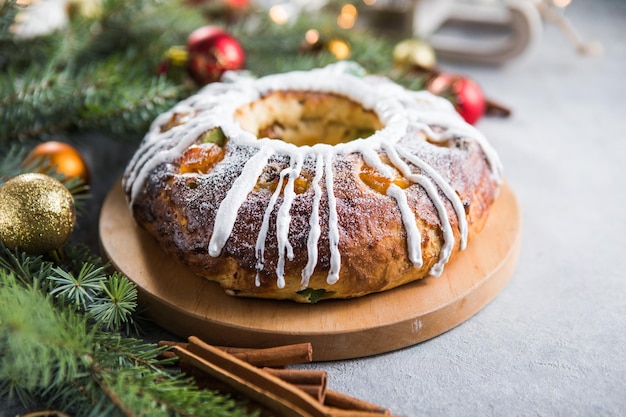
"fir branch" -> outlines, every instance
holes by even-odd
[[[0,329],[0,351],[2,355],[0,363],[0,393],[11,396],[24,390],[35,394],[51,385],[59,384],[77,377],[82,373],[81,360],[90,354],[88,343],[92,333],[87,329],[86,320],[67,311],[57,312],[51,301],[36,288],[19,285],[13,274],[0,269]]]
[[[8,69],[5,77],[0,78],[0,92],[4,98],[0,104],[0,142],[40,137],[42,135],[67,130],[75,120],[76,109],[79,105],[80,99],[74,92],[76,88],[75,81],[67,72],[58,70],[56,64],[52,62],[45,66],[33,65],[19,72],[12,68]]]
[[[17,3],[17,0],[4,0],[0,5],[0,44],[6,42],[7,39],[12,39],[11,27],[14,23],[19,10]]]
[[[91,264],[97,267],[101,267],[108,268],[108,264],[105,263],[101,257],[93,253],[87,245],[78,243],[80,244],[73,244],[65,246],[58,261],[60,266],[71,271],[77,271],[81,269],[83,264]]]
[[[181,376],[170,376],[165,379],[157,377],[153,374],[140,374],[140,369],[126,368],[115,373],[109,372],[101,372],[99,382],[101,387],[118,407],[125,410],[124,416],[169,416],[173,415],[184,416],[220,417],[224,416],[241,417],[259,414],[247,411],[242,404],[236,402],[228,397],[217,394],[211,391],[200,390],[191,385],[189,380]]]
[[[6,276],[12,276],[24,285],[46,290],[47,278],[51,274],[52,263],[44,261],[42,256],[30,256],[25,253],[17,251],[12,251],[5,246],[1,241],[0,243],[0,271],[8,275]]]
[[[132,133],[138,134],[144,132],[155,117],[169,108],[182,96],[179,88],[163,77],[156,77],[146,80],[144,74],[138,71],[137,66],[116,57],[109,60],[98,63],[91,69],[89,77],[99,81],[91,85],[86,82],[84,86],[84,100],[82,106],[78,110],[75,124],[78,129],[97,130],[111,133],[117,136]]]
[[[58,303],[73,306],[77,311],[87,313],[94,321],[98,328],[110,331],[119,331],[124,330],[127,335],[133,330],[138,334],[140,330],[133,314],[137,309],[137,290],[135,285],[126,277],[116,272],[111,275],[106,274],[104,265],[99,260],[95,263],[85,262],[80,266],[80,270],[76,273],[71,270],[58,267],[52,268],[51,273],[47,278],[49,282],[48,292],[56,298]]]
[[[12,146],[4,146],[0,145],[0,152],[5,155],[0,161],[0,186],[9,179],[26,172],[33,172],[36,165],[34,162],[26,166],[22,165],[27,153],[27,147],[14,145]]]
[[[110,369],[116,369],[122,367],[142,367],[150,370],[160,375],[165,372],[161,366],[165,361],[155,359],[167,348],[144,342],[138,339],[130,337],[122,337],[119,333],[98,331],[93,343],[97,346],[97,353],[95,357],[97,361],[103,368]]]
[[[182,40],[201,20],[198,11],[167,1],[167,7],[158,0],[144,0],[130,3],[119,0],[108,0],[103,3],[103,11],[99,20],[78,15],[70,17],[70,25],[63,31],[33,39],[19,39],[9,32],[0,53],[0,66],[5,74],[0,80],[0,143],[29,139],[39,139],[46,135],[78,129],[95,130],[116,134],[138,133],[133,140],[138,140],[147,126],[154,118],[189,92],[156,75],[157,64],[173,40]],[[32,50],[35,45],[39,49],[39,59],[19,58],[20,50]],[[172,22],[177,24],[176,30],[163,31],[162,22]],[[7,12],[1,22],[13,22],[14,16]],[[18,10],[13,1],[13,9],[3,3],[5,9],[11,11]]]
[[[88,310],[93,316],[95,320],[99,323],[107,330],[121,329],[124,325],[128,334],[132,320],[132,315],[137,307],[137,289],[126,277],[118,273],[114,273],[108,280],[100,282],[102,294],[94,300],[92,304],[88,306]]]
[[[71,272],[58,267],[52,268],[53,273],[48,278],[52,283],[52,288],[49,293],[62,300],[59,301],[72,304],[78,309],[82,311],[86,311],[89,303],[93,302],[96,293],[102,289],[102,283],[105,279],[104,269],[90,264],[83,264],[82,268],[76,276]]]
[[[102,260],[90,253],[86,247],[82,246],[67,245],[56,253],[57,258],[53,261],[40,256],[32,256],[22,252],[10,250],[0,242],[0,272],[14,276],[24,287],[31,287],[51,296],[56,306],[71,307],[78,312],[87,313],[87,318],[94,321],[95,327],[115,331],[124,330],[128,335],[132,329],[136,334],[140,330],[134,315],[137,309],[137,288],[127,278],[118,273],[107,275]]]
[[[182,97],[182,89],[163,77],[147,77],[145,72],[139,72],[137,64],[116,55],[105,61],[95,63],[83,69],[79,75],[71,76],[69,68],[61,72],[49,67],[39,69],[31,68],[28,72],[17,75],[9,73],[7,78],[0,79],[0,93],[4,98],[0,105],[0,143],[17,140],[36,139],[46,135],[77,129],[88,130],[96,130],[117,135],[132,133],[142,133],[156,116],[170,107]]]
[[[18,397],[27,404],[34,399],[80,415],[115,416],[123,415],[152,416],[196,415],[201,416],[247,416],[244,408],[228,398],[210,391],[202,391],[190,386],[190,381],[179,374],[171,374],[162,369],[156,355],[165,348],[88,327],[87,317],[52,303],[52,298],[33,287],[21,285],[12,273],[0,269],[0,395],[12,398]]]

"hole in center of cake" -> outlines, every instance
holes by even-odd
[[[376,131],[384,127],[377,116],[373,111],[365,109],[362,105],[344,96],[328,93],[305,91],[275,91],[258,100],[236,109],[235,120],[242,128],[260,138],[269,138],[282,140],[300,146],[311,146],[321,143],[333,145],[371,136]]]

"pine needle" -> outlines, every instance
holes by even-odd
[[[88,307],[88,311],[92,314],[95,320],[99,323],[107,330],[122,329],[125,325],[127,334],[131,328],[129,326],[132,322],[132,315],[135,311],[137,307],[137,289],[127,278],[118,273],[114,273],[107,281],[101,281],[100,286],[103,294],[96,298],[92,304]]]
[[[88,264],[84,264],[79,273],[75,276],[72,272],[66,271],[58,267],[52,269],[53,274],[47,278],[53,283],[50,294],[70,303],[82,310],[86,310],[88,303],[93,302],[96,293],[102,290],[102,282],[105,278],[104,270],[102,267],[98,267]]]

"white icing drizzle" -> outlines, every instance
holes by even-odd
[[[406,179],[423,187],[429,196],[439,215],[444,238],[444,243],[441,248],[439,256],[439,261],[433,266],[429,272],[433,276],[440,276],[443,271],[444,264],[449,260],[454,244],[454,236],[448,215],[445,205],[431,179],[421,174],[413,174],[409,166],[402,160],[394,146],[385,146],[385,149],[392,163],[402,174]],[[411,220],[403,218],[404,223]],[[407,234],[410,234],[410,230],[407,230]],[[413,239],[410,235],[407,239]],[[402,214],[404,218],[404,212]]]
[[[460,244],[460,249],[465,249],[466,247],[468,235],[468,226],[464,208],[461,200],[457,193],[453,190],[451,186],[434,168],[421,159],[407,151],[401,147],[398,146],[394,149],[412,164],[421,169],[433,180],[452,204],[458,219],[459,225],[459,230],[461,235]]]
[[[299,177],[303,162],[301,154],[297,154],[291,161],[291,166],[287,173],[289,178],[283,192],[283,202],[277,214],[276,231],[278,242],[278,251],[279,257],[276,269],[277,283],[278,288],[284,288],[285,283],[284,278],[285,252],[289,260],[294,260],[293,248],[288,239],[288,235],[291,219],[290,210],[296,195],[294,188],[295,179]]]
[[[309,223],[310,228],[307,243],[307,252],[308,258],[307,263],[301,274],[302,276],[300,290],[306,289],[309,283],[310,278],[312,275],[318,259],[318,243],[321,233],[319,209],[322,193],[322,189],[320,184],[324,170],[324,162],[322,154],[315,154],[315,176],[312,183],[314,191],[313,201]]]
[[[266,238],[269,227],[270,219],[277,200],[280,195],[284,180],[283,171],[279,177],[279,181],[275,190],[270,199],[265,211],[261,227],[257,237],[255,249],[257,260],[256,266],[257,272],[255,284],[258,286],[260,285],[260,278],[258,272],[263,270],[265,261],[264,256]]]
[[[408,92],[416,99],[425,102],[429,102],[430,109],[421,108],[419,112],[413,112],[409,115],[414,122],[414,126],[419,129],[433,142],[444,142],[451,139],[458,138],[470,138],[481,146],[492,171],[492,178],[500,182],[502,175],[502,167],[501,162],[496,152],[489,143],[482,133],[473,126],[465,122],[461,116],[455,111],[453,105],[447,100],[443,98],[434,96],[426,91]],[[436,126],[445,127],[444,131],[440,133],[436,133],[430,126]]]
[[[423,264],[421,245],[421,234],[417,226],[415,215],[408,203],[406,195],[400,187],[392,183],[387,190],[387,195],[393,198],[397,201],[401,216],[407,235],[407,244],[409,255],[409,259],[416,268],[420,268]]]
[[[387,165],[382,162],[379,155],[375,150],[368,147],[364,147],[361,152],[361,154],[365,163],[375,169],[379,172],[385,177],[391,179],[393,178],[393,173],[391,168]]]
[[[272,153],[269,148],[261,148],[259,152],[249,159],[244,166],[240,176],[235,180],[224,199],[219,206],[216,216],[217,221],[215,223],[209,245],[208,251],[211,256],[219,256],[225,244],[231,233],[234,226],[238,210],[246,199],[250,191],[253,189],[267,162]]]
[[[138,168],[135,172],[131,171],[128,181],[133,182],[140,182],[142,185],[145,180],[145,173],[151,171],[165,161],[174,159],[181,155],[188,147],[194,143],[201,134],[215,126],[199,124],[197,120],[192,120],[187,128],[189,130],[176,129],[172,129],[168,131],[169,135],[164,135],[164,140],[155,143],[154,146],[147,146],[144,152],[141,153],[134,164]],[[134,186],[132,189],[131,200],[131,204],[141,190],[141,187]],[[177,141],[173,140],[179,132],[179,130],[183,133],[181,138]],[[170,149],[166,148],[166,145],[175,143]],[[133,175],[140,175],[137,178]]]
[[[205,132],[219,126],[232,145],[250,149],[253,154],[246,162],[218,207],[208,249],[210,256],[219,256],[234,228],[238,212],[262,174],[269,159],[275,156],[287,157],[290,165],[281,171],[278,184],[265,209],[255,248],[257,274],[255,284],[260,285],[259,272],[264,270],[266,242],[272,215],[276,210],[276,233],[278,245],[278,259],[275,273],[278,288],[285,287],[284,270],[287,260],[294,260],[293,247],[289,241],[290,211],[296,198],[294,185],[306,160],[314,161],[313,195],[307,243],[307,262],[301,273],[300,289],[306,289],[317,265],[321,233],[320,204],[325,193],[328,206],[328,233],[330,260],[327,282],[332,285],[338,281],[341,265],[339,220],[334,189],[334,160],[339,155],[360,153],[365,163],[387,178],[394,179],[393,166],[409,181],[422,187],[430,198],[439,216],[444,242],[437,262],[428,273],[439,277],[455,246],[455,238],[442,194],[451,204],[458,219],[461,249],[465,248],[468,227],[461,199],[443,175],[417,155],[402,146],[399,142],[421,130],[431,142],[443,143],[449,140],[472,140],[481,146],[495,179],[500,181],[502,168],[496,153],[479,131],[462,120],[448,101],[426,92],[408,91],[383,77],[372,76],[363,78],[350,74],[358,72],[358,65],[341,63],[310,71],[297,71],[255,79],[231,73],[226,76],[230,83],[214,83],[155,119],[140,148],[130,162],[124,177],[124,184],[132,205],[153,169],[176,159]],[[311,146],[299,146],[278,140],[258,137],[244,130],[233,120],[236,109],[276,90],[318,91],[343,95],[374,111],[384,126],[370,137],[332,146],[322,143]],[[421,233],[404,189],[392,183],[387,189],[387,195],[396,201],[406,233],[409,259],[416,268],[422,267]],[[161,128],[176,113],[188,114],[189,121],[162,132]],[[381,160],[380,152],[388,154],[390,166]],[[422,173],[413,172],[409,164],[419,169]],[[282,194],[282,204],[275,209]]]
[[[328,223],[328,235],[330,251],[330,267],[327,278],[327,284],[335,284],[339,278],[339,273],[341,262],[341,256],[338,248],[339,240],[338,218],[337,215],[336,198],[334,194],[334,188],[333,167],[334,155],[332,151],[328,150],[323,155],[324,161],[325,183],[327,194],[329,214]]]

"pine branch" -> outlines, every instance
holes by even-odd
[[[247,416],[240,404],[213,392],[198,390],[190,386],[189,381],[179,374],[169,374],[155,357],[165,348],[90,327],[88,317],[52,302],[53,298],[34,286],[23,285],[11,271],[0,268],[0,395],[19,399],[29,405],[35,398],[51,406],[74,412],[78,415],[170,416],[175,415],[220,416]]]
[[[81,373],[80,360],[91,353],[87,343],[91,335],[85,320],[67,311],[56,312],[54,307],[47,297],[37,288],[19,285],[15,277],[10,273],[0,270],[0,315],[2,323],[0,338],[0,350],[2,357],[0,364],[0,381],[0,393],[11,396],[17,389],[36,393],[46,387],[76,378]]]
[[[92,320],[96,328],[117,332],[123,330],[127,335],[133,330],[138,334],[139,328],[134,316],[137,309],[137,291],[135,286],[125,277],[117,273],[108,276],[105,270],[106,266],[101,259],[91,254],[83,247],[77,248],[70,244],[56,253],[57,257],[55,261],[39,256],[29,256],[28,254],[10,250],[0,242],[0,271],[9,274],[24,286],[34,288],[49,296],[56,306],[75,309],[74,311],[87,314],[87,319]],[[70,253],[71,257],[63,256],[64,252]]]
[[[181,89],[163,77],[156,77],[146,80],[144,74],[138,70],[138,66],[114,56],[112,59],[99,63],[90,72],[89,78],[98,81],[92,84],[86,79],[83,88],[84,98],[76,116],[75,126],[80,129],[109,132],[117,136],[134,133],[138,134],[145,131],[156,115],[170,108],[181,96]]]
[[[96,63],[86,68],[77,76],[72,76],[69,69],[59,72],[53,64],[43,68],[30,67],[28,71],[16,75],[10,72],[7,77],[0,80],[0,92],[4,97],[0,107],[0,142],[37,138],[47,135],[76,129],[97,130],[118,134],[143,132],[155,116],[173,105],[181,96],[180,89],[162,77],[146,78],[145,73],[139,73],[136,65],[116,55],[109,60]]]
[[[17,0],[5,0],[0,5],[0,44],[4,44],[8,40],[12,39],[13,37],[10,31],[12,26],[15,22],[15,18],[19,10],[17,4]]]
[[[94,319],[102,325],[105,330],[126,329],[126,333],[130,333],[130,326],[134,323],[131,318],[137,307],[137,289],[127,278],[118,273],[114,273],[108,280],[100,282],[100,294],[88,308],[89,313],[93,315]]]
[[[52,268],[52,273],[48,278],[52,283],[52,287],[50,294],[60,298],[60,302],[72,304],[79,310],[85,311],[90,303],[94,301],[95,294],[102,289],[102,283],[106,278],[103,268],[84,263],[79,273],[75,275],[71,272],[66,271],[61,268],[57,267]]]
[[[223,416],[242,417],[256,414],[247,411],[242,404],[222,395],[217,395],[212,391],[200,390],[190,385],[190,381],[181,376],[164,379],[156,378],[150,374],[139,375],[136,369],[128,368],[122,371],[113,373],[101,372],[100,385],[112,401],[125,410],[124,416],[169,416],[173,415],[186,416],[219,417]]]
[[[62,32],[32,39],[19,39],[7,29],[12,25],[18,9],[14,2],[3,3],[4,14],[0,19],[0,29],[6,27],[4,38],[0,38],[0,68],[4,73],[0,80],[0,143],[42,138],[47,135],[75,130],[96,130],[117,135],[134,134],[132,140],[138,140],[153,118],[190,92],[156,74],[156,68],[164,53],[174,40],[181,41],[201,21],[198,12],[169,1],[166,6],[155,0],[144,0],[130,3],[119,0],[103,1],[103,11],[99,20],[78,15],[70,17],[70,26]],[[177,23],[176,30],[163,31],[162,23]],[[37,51],[37,60],[21,51]]]
[[[25,158],[27,152],[25,147],[12,146],[8,147],[4,147],[0,146],[0,150],[6,156],[0,160],[0,186],[7,180],[24,172],[22,166],[22,162]]]
[[[75,80],[69,77],[66,72],[59,72],[56,66],[52,63],[44,66],[33,65],[18,73],[14,68],[9,68],[5,77],[0,78],[0,92],[4,98],[0,104],[0,142],[18,139],[36,138],[46,133],[52,133],[65,130],[71,126],[77,106],[77,97],[73,92],[75,88]]]
[[[0,242],[0,271],[12,276],[24,285],[46,290],[47,278],[51,274],[52,263],[44,261],[42,256],[30,256],[24,253],[10,250]]]

